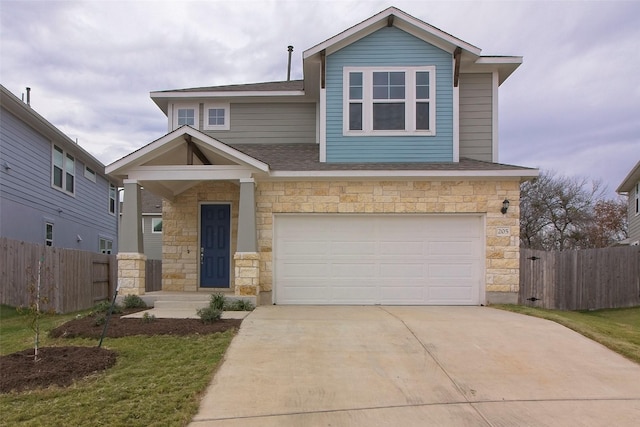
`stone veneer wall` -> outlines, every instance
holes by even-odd
[[[230,259],[233,259],[236,249],[239,202],[239,185],[224,181],[213,181],[200,183],[176,197],[173,202],[163,202],[162,290],[167,291],[197,291],[199,287],[198,279],[199,259],[199,205],[204,202],[210,202],[231,203],[231,248]],[[230,264],[231,291],[234,287],[234,269]]]
[[[272,258],[273,214],[283,213],[485,213],[486,223],[485,251],[486,263],[485,292],[517,292],[519,287],[519,179],[491,181],[399,181],[311,181],[259,182],[256,191],[258,243],[260,258],[260,291],[272,291]],[[509,237],[496,237],[497,227],[508,227],[511,233]],[[500,209],[505,198],[511,202],[507,215],[501,214]]]

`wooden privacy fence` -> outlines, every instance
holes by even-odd
[[[117,265],[116,256],[76,250],[58,248],[1,238],[0,239],[0,303],[15,306],[28,306],[35,298],[35,289],[39,275],[40,279],[41,296],[49,300],[44,309],[64,313],[90,308],[100,301],[111,299],[117,282]]]
[[[585,310],[640,306],[640,246],[628,246],[597,249],[547,252],[520,248],[520,280],[519,303],[543,308],[565,310]]]
[[[149,258],[146,262],[145,283],[145,292],[161,291],[162,287],[162,260],[149,260]]]

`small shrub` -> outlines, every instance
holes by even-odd
[[[146,303],[142,300],[142,298],[137,295],[130,294],[125,296],[123,302],[124,308],[130,309],[139,308],[145,308],[147,307]]]
[[[150,323],[155,321],[156,320],[156,316],[152,314],[148,313],[144,313],[142,318],[142,322],[145,323]]]
[[[225,309],[224,308],[225,302],[225,298],[223,294],[221,293],[215,293],[217,294],[212,294],[210,298],[210,307],[214,309],[221,310]]]
[[[224,309],[228,311],[252,311],[254,308],[253,304],[247,300],[241,299],[237,299],[239,300],[227,301]]]
[[[106,320],[106,316],[102,314],[100,314],[96,316],[94,320],[94,325],[96,326],[100,326],[105,324]]]
[[[107,301],[103,301],[94,306],[94,307],[92,311],[92,314],[104,313],[108,313],[111,306],[111,302]],[[123,311],[122,307],[118,304],[114,304],[112,312],[112,314],[121,314]]]
[[[210,304],[209,306],[197,310],[197,314],[201,319],[203,323],[212,323],[220,319],[222,312],[222,310],[215,308]]]

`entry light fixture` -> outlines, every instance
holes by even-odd
[[[510,203],[508,199],[505,199],[502,204],[501,212],[502,214],[506,214],[508,210]]]

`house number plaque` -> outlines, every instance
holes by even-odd
[[[496,236],[499,237],[506,237],[510,236],[510,228],[508,227],[497,227],[496,232]]]

